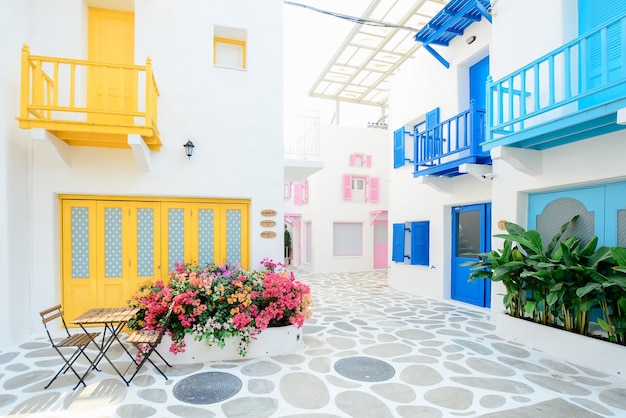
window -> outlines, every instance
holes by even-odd
[[[308,185],[308,179],[303,182],[294,183],[294,205],[300,205],[308,203],[309,190]]]
[[[392,251],[392,261],[412,265],[429,265],[429,221],[415,222],[397,223],[393,224]]]
[[[356,201],[365,201],[365,177],[356,177],[352,176],[351,179],[351,187],[352,199]]]
[[[352,153],[351,155],[350,153],[349,165],[355,167],[371,167],[372,163],[372,157],[373,156],[360,153]]]
[[[239,29],[216,26],[214,29],[214,39],[213,62],[215,66],[225,67],[239,69],[247,69],[246,54],[246,49],[247,31]]]
[[[355,176],[348,174],[343,174],[343,200],[351,200],[357,202],[368,202],[375,203],[379,201],[380,179],[379,177],[360,176]]]
[[[333,223],[333,256],[362,256],[362,223]]]

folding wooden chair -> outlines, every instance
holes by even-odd
[[[95,342],[95,338],[100,335],[100,332],[88,333],[83,332],[74,334],[70,334],[63,316],[63,311],[60,304],[40,312],[45,329],[52,346],[64,360],[64,364],[54,377],[44,388],[48,388],[52,383],[61,374],[65,374],[69,369],[75,374],[79,381],[73,389],[76,389],[81,383],[86,387],[84,380],[91,368],[97,369],[93,361],[89,358],[85,352],[86,347],[93,342],[100,351],[100,349]],[[65,332],[67,336],[63,340],[56,342],[52,337],[48,328],[48,322],[60,318]],[[72,366],[81,355],[88,359],[89,365],[87,370],[81,377]],[[74,352],[68,357],[60,350],[64,348],[74,348]]]
[[[174,304],[173,302],[170,306],[162,327],[160,330],[146,330],[144,329],[138,330],[129,335],[126,341],[134,345],[147,347],[147,349],[142,350],[142,358],[140,362],[136,361],[130,364],[126,371],[134,365],[137,367],[131,377],[127,380],[123,377],[124,380],[128,386],[132,380],[134,378],[146,361],[149,361],[158,372],[168,381],[168,378],[163,371],[168,367],[172,367],[156,349],[162,338],[169,324],[171,314],[173,309]],[[152,353],[158,355],[165,364],[162,371],[150,358]]]

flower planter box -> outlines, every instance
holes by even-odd
[[[174,354],[169,351],[171,340],[166,334],[157,349],[170,364],[185,364],[202,362],[237,360],[242,358],[239,354],[238,349],[239,337],[226,339],[226,344],[224,348],[220,348],[215,345],[207,346],[204,341],[195,341],[189,336],[185,339],[186,345],[185,353]],[[262,331],[250,344],[246,358],[255,358],[267,356],[275,356],[287,354],[297,351],[303,347],[302,334],[302,329],[292,325],[280,327],[268,328]]]
[[[581,335],[510,316],[502,313],[497,318],[496,332],[500,337],[517,342],[541,351],[562,361],[566,361],[576,365],[582,366],[620,378],[626,379],[626,346],[619,345],[591,337]]]

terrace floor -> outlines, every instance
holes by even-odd
[[[312,274],[298,271],[297,278],[311,285],[315,304],[313,316],[303,328],[304,348],[284,356],[179,365],[167,370],[167,381],[150,366],[144,367],[128,388],[104,361],[100,371],[88,375],[87,386],[72,390],[76,380],[73,375],[61,376],[47,389],[43,388],[60,367],[58,356],[43,337],[34,337],[12,350],[0,351],[0,416],[57,417],[259,417],[320,418],[349,417],[365,418],[404,417],[527,417],[548,416],[553,418],[608,417],[626,416],[626,381],[566,362],[497,336],[488,311],[450,302],[441,302],[401,293],[386,286],[386,272]],[[174,390],[180,382],[193,376],[200,378],[208,373],[229,376],[242,383],[228,399],[207,397],[211,403],[180,400]],[[115,362],[128,363],[128,356],[120,349],[112,353]],[[212,389],[233,389],[226,380]]]

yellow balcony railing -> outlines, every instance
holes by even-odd
[[[139,134],[151,150],[159,150],[161,145],[157,124],[157,100],[159,92],[152,70],[151,59],[147,59],[146,66],[114,64],[62,58],[47,57],[31,55],[28,46],[22,48],[21,103],[19,126],[24,129],[45,128],[67,143],[73,145],[128,148],[128,134]]]

